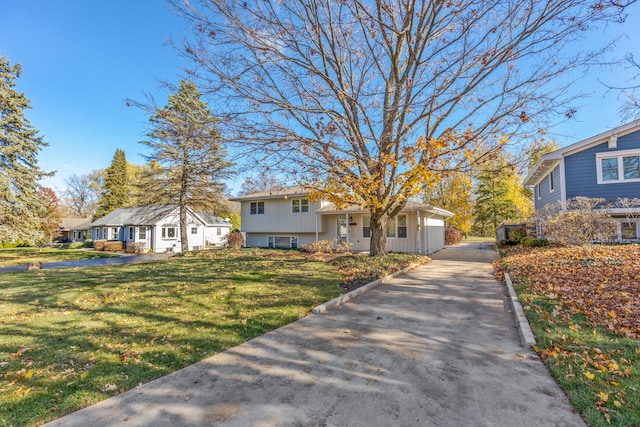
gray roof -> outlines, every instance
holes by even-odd
[[[178,216],[178,205],[160,205],[156,206],[148,205],[147,206],[124,208],[117,209],[91,223],[91,227],[118,225],[151,225],[155,224],[163,218],[173,213]],[[219,225],[230,224],[222,219],[210,213],[204,212],[196,212],[195,215],[208,225]],[[190,212],[194,213],[190,208]]]
[[[252,193],[228,199],[231,201],[244,201],[248,200],[261,199],[280,198],[284,196],[305,196],[309,194],[309,190],[302,186],[293,186],[284,188],[261,192]]]
[[[429,205],[419,203],[411,201],[407,201],[406,205],[402,210],[402,212],[413,211],[421,211],[430,212],[436,215],[444,217],[452,217],[454,214],[449,211]],[[317,213],[322,214],[351,213],[368,213],[369,211],[357,205],[350,205],[342,209],[337,209],[334,203],[330,203],[317,210]]]
[[[59,228],[64,231],[67,230],[81,230],[88,229],[91,224],[91,219],[89,218],[63,217],[60,221]]]

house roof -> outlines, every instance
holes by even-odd
[[[88,229],[91,223],[91,219],[87,218],[65,217],[66,218],[61,218],[60,222],[59,227],[61,231],[73,230],[77,230]]]
[[[451,217],[455,214],[449,211],[429,205],[408,201],[406,205],[402,210],[402,212],[413,211],[421,211],[428,212],[443,217]],[[317,213],[322,214],[352,213],[368,213],[369,211],[357,205],[351,205],[343,209],[336,209],[336,206],[332,203],[330,203],[317,210]]]
[[[309,192],[305,187],[301,186],[293,186],[285,188],[261,192],[257,192],[239,196],[228,199],[231,201],[242,201],[259,200],[279,198],[292,196],[292,197],[299,196],[307,196]]]
[[[562,158],[609,141],[610,143],[615,144],[617,138],[636,131],[640,129],[640,120],[636,120],[572,144],[554,151],[543,156],[531,170],[522,183],[526,186],[532,186],[537,184],[552,170],[559,164]]]
[[[124,208],[117,209],[102,217],[90,224],[92,227],[116,225],[151,225],[156,223],[163,218],[173,213],[178,214],[178,205],[147,205],[147,206]],[[196,215],[201,221],[207,225],[229,225],[229,223],[218,217],[210,213],[204,212],[194,212],[189,209],[189,211]]]

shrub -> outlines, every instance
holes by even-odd
[[[520,244],[523,246],[528,247],[539,247],[548,246],[549,242],[545,239],[541,238],[527,237],[525,237],[520,240]]]
[[[335,246],[335,240],[319,240],[310,243],[301,245],[300,248],[303,252],[314,253],[333,253]]]
[[[104,251],[114,252],[118,251],[122,251],[124,247],[123,242],[119,241],[106,241],[104,247]]]
[[[520,243],[523,239],[527,237],[527,231],[525,227],[521,227],[509,231],[509,241],[515,244]]]
[[[134,242],[128,244],[126,250],[127,253],[141,254],[145,252],[145,243],[141,242]]]
[[[104,251],[105,249],[106,240],[95,240],[93,244],[95,250],[98,251]]]
[[[233,231],[225,236],[223,239],[223,244],[225,248],[238,249],[242,247],[245,243],[244,238],[241,232],[237,231]]]
[[[336,252],[341,253],[350,253],[351,251],[352,243],[348,242],[344,241],[346,242],[341,242],[337,245]]]
[[[445,244],[448,245],[454,245],[461,242],[462,238],[462,233],[456,229],[454,228],[447,228],[445,231]]]
[[[84,242],[72,242],[67,245],[68,250],[69,249],[76,249],[84,247]]]

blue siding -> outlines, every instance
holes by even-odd
[[[545,176],[538,185],[538,189],[540,193],[540,199],[537,194],[534,194],[535,202],[535,209],[537,210],[545,206],[545,205],[555,203],[561,200],[561,185],[559,166],[553,169],[553,173],[554,190],[551,192],[550,183],[550,177],[551,173]]]
[[[594,198],[605,198],[608,202],[612,202],[621,197],[636,198],[640,198],[640,183],[636,182],[608,184],[597,184],[596,153],[614,153],[621,150],[640,149],[640,130],[633,133],[617,138],[617,149],[609,149],[607,142],[579,152],[565,158],[566,199],[582,196]]]

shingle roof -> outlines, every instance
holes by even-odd
[[[260,199],[279,198],[285,196],[303,196],[308,195],[309,191],[305,187],[301,186],[293,186],[285,188],[261,192],[252,193],[228,199],[231,201],[244,201],[249,200]]]
[[[88,229],[91,223],[91,219],[87,218],[64,217],[66,218],[61,218],[59,226],[61,230],[77,230]]]
[[[157,206],[148,206],[125,208],[119,208],[102,217],[90,224],[92,227],[116,225],[151,225],[156,223],[161,219],[175,212],[176,217],[178,214],[178,205],[159,205]],[[194,213],[208,225],[219,225],[230,224],[219,217],[213,214],[206,212],[196,212]]]

